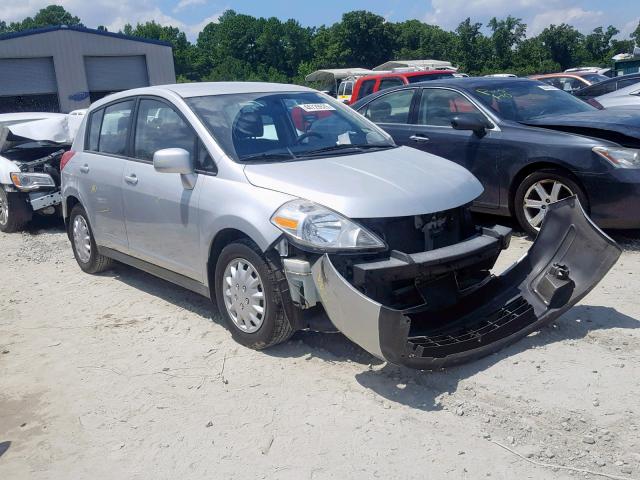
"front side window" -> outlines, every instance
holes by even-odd
[[[345,82],[345,89],[344,94],[347,95],[352,95],[353,86],[353,82],[351,81],[347,81],[349,82]]]
[[[174,109],[166,103],[152,99],[142,99],[139,103],[136,126],[134,144],[135,158],[151,161],[155,152],[162,149],[171,148],[181,148],[189,152],[193,160],[196,143],[196,135],[190,127]]]
[[[98,152],[120,155],[126,155],[127,151],[127,144],[131,121],[131,115],[134,104],[134,99],[110,105],[105,108],[100,130],[98,148]]]
[[[390,148],[396,146],[389,136],[348,107],[324,95],[314,92],[279,92],[267,93],[232,94],[187,98],[186,102],[204,123],[220,147],[233,159],[240,162],[289,160],[346,153],[358,153],[370,149]]]
[[[555,115],[570,114],[597,110],[596,108],[570,94],[536,81],[508,81],[497,83],[492,82],[486,86],[477,87],[473,90],[476,98],[505,120],[509,120],[521,122],[526,122],[549,115]]]
[[[482,116],[482,113],[464,96],[458,92],[451,90],[435,88],[428,88],[423,90],[420,102],[418,117],[418,123],[422,125],[439,126],[446,126],[451,127],[451,122],[453,118],[459,114],[474,114]]]
[[[409,119],[411,104],[415,93],[415,89],[406,89],[384,95],[375,99],[366,106],[365,117],[376,123],[384,123],[405,124],[409,123]]]

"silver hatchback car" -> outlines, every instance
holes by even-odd
[[[482,186],[467,170],[442,158],[410,148],[396,146],[385,132],[341,103],[317,91],[298,86],[262,83],[203,83],[150,87],[113,94],[90,106],[72,148],[61,161],[64,216],[76,260],[84,272],[99,273],[118,260],[215,300],[235,340],[258,350],[287,340],[297,329],[337,329],[378,358],[417,368],[436,368],[483,356],[524,336],[563,313],[590,291],[618,259],[620,248],[591,223],[574,197],[549,206],[544,226],[527,256],[499,276],[490,272],[497,257],[509,244],[510,229],[499,226],[485,228],[474,226],[467,207],[482,193]],[[398,103],[389,114],[400,120],[409,113],[409,105]]]

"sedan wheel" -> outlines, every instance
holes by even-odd
[[[566,185],[559,180],[551,179],[544,179],[535,183],[529,187],[524,196],[524,214],[527,221],[535,230],[539,229],[550,204],[574,195],[574,192]]]
[[[265,303],[263,282],[257,270],[248,260],[241,258],[235,258],[228,263],[223,276],[224,301],[227,313],[237,328],[246,333],[254,333],[259,330],[263,323],[265,315]]]

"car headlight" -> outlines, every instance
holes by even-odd
[[[21,172],[12,172],[10,176],[13,183],[19,190],[26,191],[30,191],[35,190],[41,187],[55,187],[55,183],[53,179],[49,174],[43,173]]]
[[[592,150],[612,164],[614,166],[618,168],[640,168],[640,150],[631,148],[619,147],[594,147]]]
[[[271,222],[289,236],[292,241],[302,247],[307,247],[315,250],[332,251],[380,250],[386,248],[385,243],[375,235],[363,227],[339,214],[327,208],[307,200],[299,199],[287,202],[276,211],[271,218]]]

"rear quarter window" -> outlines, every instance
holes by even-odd
[[[92,112],[89,118],[88,127],[88,133],[85,146],[85,149],[91,151],[98,151],[99,145],[99,138],[100,130],[104,113],[104,109],[99,109],[99,110]]]

